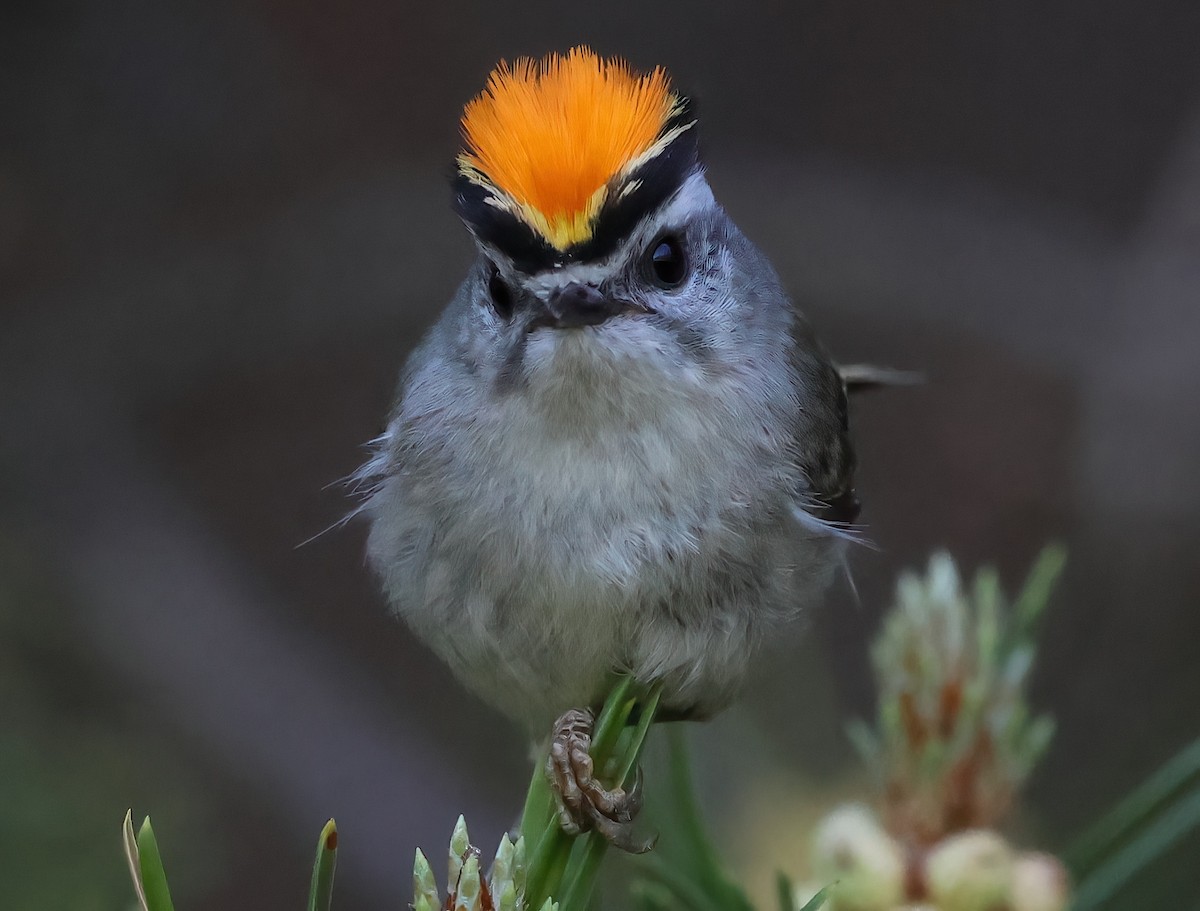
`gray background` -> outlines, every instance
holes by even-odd
[[[126,806],[154,813],[181,906],[295,908],[306,888],[311,846],[326,815],[338,816],[344,849],[338,889],[341,907],[404,907],[413,845],[440,848],[460,810],[487,846],[516,814],[526,779],[525,745],[389,618],[362,562],[363,528],[337,529],[298,549],[348,508],[336,481],[354,469],[381,423],[401,359],[452,292],[471,254],[448,204],[458,113],[497,59],[587,43],[646,67],[662,63],[697,101],[711,183],[736,220],[764,247],[838,356],[926,370],[928,387],[874,396],[856,411],[866,523],[881,550],[855,556],[861,606],[841,590],[798,637],[765,656],[745,704],[696,734],[715,815],[732,857],[748,852],[736,821],[758,782],[776,776],[819,795],[837,789],[850,762],[841,720],[872,709],[866,647],[899,570],[945,544],[969,567],[995,560],[1012,587],[1048,537],[1068,543],[1072,561],[1045,629],[1033,700],[1059,717],[1059,737],[1031,784],[1023,823],[1029,842],[1053,848],[1199,731],[1200,415],[1200,6],[1187,1],[697,4],[418,4],[63,0],[7,3],[0,17],[0,801],[0,851],[17,907],[121,907],[125,899],[116,832]],[[1154,872],[1154,886],[1181,908],[1200,901],[1194,838]]]

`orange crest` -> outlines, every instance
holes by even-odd
[[[461,125],[466,147],[457,160],[461,174],[495,194],[494,204],[510,210],[559,251],[590,239],[596,216],[621,177],[654,156],[690,124],[670,125],[681,109],[681,99],[672,91],[666,72],[659,67],[647,75],[636,75],[623,60],[602,58],[581,46],[562,56],[553,53],[539,61],[519,58],[513,66],[504,61],[491,73],[485,90],[465,107]]]

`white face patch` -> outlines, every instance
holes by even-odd
[[[665,405],[654,392],[665,384],[698,382],[705,371],[683,352],[675,335],[645,314],[630,312],[612,317],[599,325],[568,329],[545,327],[520,335],[511,364],[528,384],[525,389],[533,407],[552,409],[562,414],[595,410],[592,420],[643,410],[654,414]],[[630,262],[640,260],[649,245],[666,232],[681,230],[689,221],[717,204],[703,174],[698,172],[688,178],[673,197],[659,209],[644,219],[617,250],[601,261],[573,263],[518,278],[524,289],[546,303],[557,290],[575,282],[600,286],[627,273]]]
[[[574,282],[599,285],[621,270],[628,260],[639,255],[645,246],[666,228],[681,225],[696,213],[715,205],[715,198],[702,172],[698,171],[688,177],[673,197],[655,212],[639,223],[619,247],[603,259],[585,263],[569,263],[528,276],[512,274],[518,283],[542,300],[547,300],[552,292]],[[504,257],[491,249],[490,255],[501,262]]]

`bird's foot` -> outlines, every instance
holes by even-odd
[[[559,821],[565,832],[576,834],[595,829],[613,846],[630,853],[646,853],[653,845],[653,840],[646,842],[635,839],[632,832],[632,822],[642,806],[642,781],[640,767],[634,782],[628,791],[621,787],[606,789],[596,777],[593,760],[590,754],[595,717],[592,711],[575,709],[564,713],[555,724],[546,770],[556,797]]]

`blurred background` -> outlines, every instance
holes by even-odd
[[[785,805],[799,818],[855,786],[844,721],[873,711],[867,647],[899,572],[947,545],[966,569],[994,561],[1012,590],[1046,539],[1064,540],[1071,562],[1046,621],[1032,701],[1058,718],[1059,734],[1031,783],[1020,823],[1030,844],[1056,848],[1200,730],[1200,306],[1200,6],[1188,0],[878,4],[862,2],[521,4],[147,0],[13,2],[0,11],[0,855],[8,909],[129,907],[118,832],[126,807],[153,814],[179,907],[287,909],[303,901],[315,837],[330,814],[340,823],[339,907],[405,907],[414,846],[440,850],[459,811],[486,847],[516,818],[527,779],[527,745],[391,619],[363,560],[365,529],[356,523],[318,536],[350,507],[341,486],[381,427],[400,363],[462,278],[471,244],[448,207],[458,114],[498,59],[587,43],[646,68],[662,63],[698,104],[711,184],[736,221],[766,250],[837,356],[926,371],[929,385],[871,396],[855,410],[866,521],[879,550],[855,553],[858,604],[846,588],[761,661],[745,703],[693,734],[718,839],[760,893],[763,850],[787,867],[790,848],[757,845],[754,826]],[[1155,880],[1180,909],[1200,901],[1194,837],[1157,868]]]

